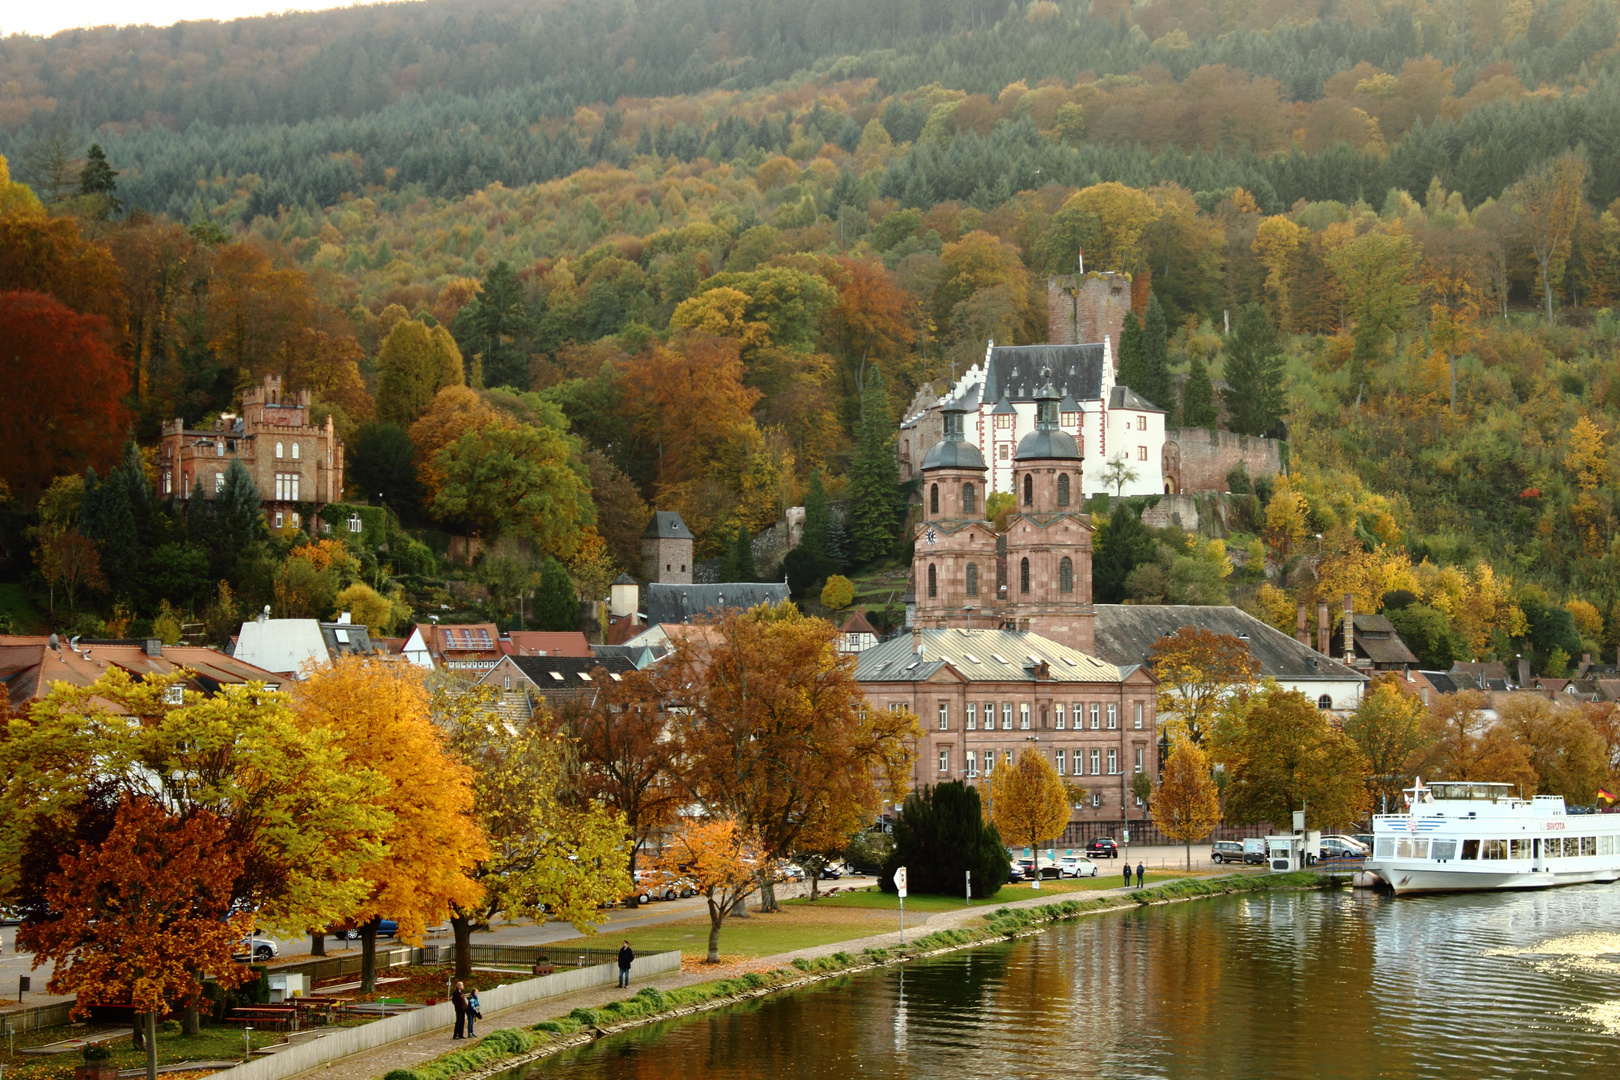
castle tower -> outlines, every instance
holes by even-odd
[[[1091,528],[1088,517],[1080,512],[1083,457],[1075,438],[1059,428],[1059,395],[1044,371],[1045,383],[1036,392],[1036,429],[1021,440],[1014,455],[1013,492],[1018,505],[1006,531],[1007,581],[1005,620],[1010,627],[1029,631],[1090,654],[1094,641],[1091,566]]]
[[[693,584],[692,571],[694,560],[694,537],[677,511],[657,511],[642,536],[643,565],[644,577],[650,582],[673,584]]]
[[[923,519],[916,536],[914,565],[917,626],[940,627],[991,617],[996,601],[996,536],[985,519],[986,465],[979,448],[965,440],[966,406],[958,399],[947,402],[942,409],[943,439],[929,450],[922,464]]]

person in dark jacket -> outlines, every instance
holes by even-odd
[[[451,1000],[456,1016],[453,1039],[464,1039],[464,1029],[467,1023],[467,1001],[462,982],[458,981],[455,985],[451,996]]]
[[[466,1000],[466,1036],[470,1038],[474,1037],[474,1021],[482,1018],[481,1007],[476,988],[472,988]]]
[[[1139,862],[1136,869],[1137,887],[1142,887],[1145,881],[1145,869],[1143,864]]]
[[[635,957],[628,940],[624,940],[618,954],[619,979],[618,986],[622,988],[628,987],[631,967]]]
[[[1123,867],[1124,886],[1128,888],[1132,885],[1132,869],[1130,864],[1126,862]]]

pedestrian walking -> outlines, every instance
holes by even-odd
[[[467,1001],[462,982],[457,981],[452,992],[451,999],[456,1018],[453,1039],[463,1039],[467,1018]]]
[[[635,955],[629,944],[628,940],[624,940],[618,954],[619,980],[617,985],[621,988],[629,987],[630,971]]]
[[[1132,883],[1132,869],[1128,861],[1124,865],[1123,869],[1124,881],[1124,887],[1130,888]]]
[[[1137,885],[1138,888],[1142,887],[1145,881],[1145,869],[1143,864],[1139,862],[1136,869]]]
[[[482,1018],[481,1007],[476,988],[473,988],[467,998],[466,1005],[466,1036],[470,1038],[474,1037],[474,1021]]]

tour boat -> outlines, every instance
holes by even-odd
[[[1382,814],[1374,817],[1374,849],[1364,868],[1382,879],[1396,894],[1538,888],[1620,880],[1620,813],[1569,813],[1561,796],[1518,797],[1512,784],[1463,781],[1437,781],[1425,786],[1420,779],[1407,793],[1409,811],[1405,814]]]

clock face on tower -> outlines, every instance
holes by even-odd
[[[924,538],[927,543],[931,545],[937,543],[938,536],[936,531],[932,527],[926,531]]]

